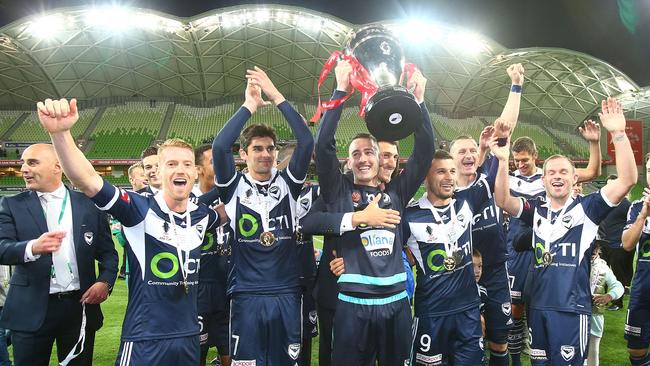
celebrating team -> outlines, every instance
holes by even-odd
[[[55,164],[92,203],[121,222],[128,265],[128,301],[116,365],[204,365],[208,346],[217,346],[224,365],[309,365],[303,346],[316,332],[303,333],[304,316],[315,322],[315,308],[322,309],[320,365],[480,365],[483,361],[483,337],[487,340],[490,365],[518,365],[524,338],[524,312],[528,323],[531,362],[535,365],[582,365],[586,360],[592,299],[589,276],[592,243],[599,223],[636,183],[637,173],[620,104],[611,97],[601,103],[600,124],[612,135],[618,177],[591,195],[572,197],[573,184],[600,175],[599,125],[587,120],[580,131],[590,145],[590,161],[586,169],[576,169],[570,160],[558,154],[547,159],[542,169],[534,167],[538,152],[532,139],[518,138],[511,148],[518,170],[509,174],[510,138],[517,123],[525,69],[517,63],[506,69],[512,83],[502,115],[482,132],[477,143],[472,136],[459,136],[450,145],[450,152],[435,151],[432,125],[423,99],[427,80],[417,71],[406,81],[421,109],[421,122],[414,134],[414,151],[400,171],[396,172],[397,144],[362,133],[353,138],[348,148],[347,174],[340,171],[335,136],[343,105],[325,112],[315,142],[303,119],[260,68],[248,69],[244,103],[209,145],[196,150],[180,139],[167,140],[143,161],[151,188],[141,193],[117,188],[101,178],[74,142],[70,131],[79,117],[76,100],[46,100],[37,104],[40,121],[51,137]],[[55,253],[66,236],[48,227],[42,237],[22,238],[7,226],[5,199],[0,206],[1,261],[27,267],[37,253],[51,259],[52,279],[56,285]],[[650,336],[642,276],[637,273],[626,329],[632,364],[650,365],[647,349]],[[295,150],[284,167],[278,166],[276,132],[266,125],[246,125],[252,114],[268,104],[276,105],[296,137]],[[645,271],[650,189],[645,191],[645,198],[633,204],[622,242],[629,251],[641,242],[637,272]],[[324,251],[316,281],[316,306],[305,280],[314,270],[310,234],[324,235]],[[337,99],[349,92],[352,67],[344,60],[336,66],[336,89],[331,98]],[[481,300],[472,267],[472,254],[476,248],[482,255]],[[313,152],[320,185],[303,190]],[[246,170],[237,170],[231,148],[238,138]],[[410,266],[415,266],[414,319],[411,314]],[[80,301],[99,304],[109,294],[84,294]],[[50,291],[50,300],[76,294],[77,288]],[[72,356],[70,364],[88,364],[88,358]],[[23,339],[42,334],[42,329],[29,329]],[[16,364],[40,364],[25,355]],[[340,266],[333,277],[329,262],[334,258]],[[8,258],[5,246],[23,251]],[[413,197],[423,182],[427,192],[421,197]],[[510,229],[505,230],[503,211],[510,215]],[[92,339],[79,340],[89,348],[92,360]],[[190,193],[197,176],[200,186]],[[532,238],[520,234],[532,228]],[[64,346],[74,351],[79,343]],[[118,261],[110,259],[112,272]],[[58,351],[61,362],[67,351]]]

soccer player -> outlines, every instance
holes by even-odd
[[[628,213],[628,219],[622,235],[623,248],[629,252],[636,248],[637,256],[636,271],[633,278],[631,289],[625,328],[625,337],[627,341],[631,365],[650,365],[650,356],[647,351],[650,343],[650,277],[649,273],[650,265],[650,223],[648,216],[650,212],[650,188],[645,188],[643,198],[632,203]],[[646,182],[650,187],[650,158],[645,163],[646,175]]]
[[[618,178],[604,186],[600,191],[584,196],[572,197],[572,187],[579,180],[572,162],[564,156],[556,155],[547,159],[544,164],[542,180],[545,191],[545,199],[524,199],[514,197],[510,194],[507,168],[500,163],[495,188],[495,199],[508,213],[533,229],[532,247],[534,259],[528,291],[528,320],[531,337],[531,359],[533,365],[582,365],[587,355],[588,329],[592,303],[589,276],[591,245],[597,234],[597,225],[625,196],[636,182],[637,171],[630,143],[625,133],[625,120],[621,105],[612,97],[602,102],[600,117],[602,125],[612,134]]]
[[[504,216],[492,198],[481,207],[476,208],[472,234],[472,242],[474,246],[483,256],[483,274],[480,285],[486,289],[487,299],[483,308],[485,318],[486,334],[490,351],[490,365],[509,365],[507,342],[509,330],[512,326],[511,311],[511,300],[507,269],[505,263],[507,258],[506,235],[502,224]],[[479,177],[488,172],[477,172],[481,158],[489,148],[487,144],[495,127],[489,126],[481,135],[481,144],[479,153],[479,146],[471,136],[459,136],[450,144],[450,151],[456,166],[458,186],[456,190],[461,191],[480,181]],[[518,118],[522,87],[524,80],[524,70],[521,64],[512,64],[506,70],[511,80],[510,93],[499,120],[510,126],[515,126]],[[506,138],[501,131],[496,131],[501,138]],[[493,175],[490,180],[495,180]]]
[[[517,252],[513,247],[513,238],[519,234],[521,223],[517,218],[511,216],[507,238],[507,247],[508,253],[507,265],[510,282],[512,302],[512,315],[514,324],[508,337],[509,349],[513,366],[521,366],[520,355],[523,348],[525,334],[524,309],[525,300],[524,287],[532,261],[532,251]],[[539,197],[545,194],[542,178],[543,171],[535,165],[538,155],[535,143],[530,137],[519,137],[512,145],[512,154],[517,170],[510,175],[509,183],[512,196],[528,199]],[[583,169],[575,169],[579,182],[589,181],[601,174],[600,131],[599,125],[591,120],[587,120],[580,129],[582,136],[588,141],[590,154],[588,166]]]
[[[212,229],[222,221],[214,211],[202,205],[198,206],[188,201],[192,183],[196,177],[193,150],[190,145],[179,139],[169,139],[159,147],[159,174],[162,184],[162,193],[147,197],[130,191],[119,189],[102,179],[74,142],[70,130],[78,119],[77,101],[73,99],[68,103],[67,99],[55,100],[48,99],[37,104],[41,124],[49,133],[64,172],[73,184],[94,201],[100,209],[107,211],[122,223],[127,243],[130,275],[128,281],[129,300],[122,329],[121,346],[115,365],[199,365],[199,325],[197,321],[196,297],[201,244],[206,231]]]
[[[128,178],[131,185],[133,191],[138,191],[146,187],[147,183],[147,178],[144,172],[144,168],[142,162],[139,162],[132,165],[128,168]]]
[[[214,345],[217,349],[222,366],[230,366],[229,345],[229,315],[228,302],[226,294],[227,280],[227,256],[231,245],[232,233],[229,226],[221,226],[205,234],[201,249],[201,264],[199,272],[198,297],[198,306],[199,322],[201,326],[200,340],[201,350],[200,363],[204,366],[209,348]],[[198,184],[193,187],[192,193],[197,201],[212,207],[220,203],[218,192],[215,186],[212,153],[212,145],[204,144],[195,148],[194,153],[198,177]]]
[[[426,81],[420,72],[415,72],[407,83],[407,88],[413,88],[416,101],[420,104],[422,121],[414,133],[414,151],[402,174],[393,179],[381,191],[377,177],[378,173],[379,149],[376,140],[369,134],[359,134],[350,142],[347,166],[352,172],[352,177],[345,176],[340,170],[336,152],[335,132],[341,115],[342,106],[326,112],[323,118],[316,143],[316,168],[320,183],[322,197],[328,212],[347,212],[349,220],[347,225],[356,229],[343,233],[340,237],[330,236],[325,238],[334,242],[333,248],[345,259],[345,273],[338,278],[339,292],[334,321],[332,363],[338,365],[372,365],[377,359],[380,365],[401,365],[408,361],[410,352],[411,314],[405,286],[406,276],[402,262],[400,224],[377,228],[372,222],[358,223],[351,219],[352,212],[364,209],[377,195],[381,195],[379,207],[392,209],[391,214],[397,218],[424,179],[433,151],[433,135],[428,113],[424,104],[424,90]],[[332,98],[341,98],[349,88],[352,68],[348,62],[340,60],[335,70],[337,86]]]
[[[304,120],[276,88],[263,70],[256,68],[247,71],[248,82],[245,93],[245,102],[218,134],[213,143],[213,160],[217,186],[231,221],[230,225],[234,233],[228,291],[231,297],[230,310],[230,354],[234,364],[279,365],[294,365],[299,358],[301,349],[301,293],[299,279],[301,273],[295,236],[296,218],[296,201],[304,183],[313,150],[313,138]],[[272,128],[265,125],[251,125],[242,131],[243,126],[256,110],[270,103],[263,100],[262,93],[282,112],[297,140],[296,149],[286,170],[278,171],[275,167],[277,157],[276,136]],[[240,133],[240,156],[246,162],[247,174],[237,172],[231,148]]]
[[[141,160],[148,185],[144,187],[136,192],[147,195],[153,195],[162,189],[162,183],[158,173],[159,165],[158,148],[154,146],[150,146],[141,152]]]
[[[492,196],[493,186],[483,177],[466,189],[455,192],[457,181],[457,170],[451,155],[441,149],[435,153],[426,181],[427,194],[408,207],[404,215],[406,242],[415,259],[417,272],[415,297],[416,337],[413,347],[411,364],[426,363],[433,364],[480,365],[483,357],[479,294],[473,269],[472,252],[472,231],[474,215]],[[495,146],[497,142],[496,136],[490,140],[490,146]],[[499,163],[507,165],[507,160],[504,164],[500,158]],[[492,241],[494,247],[499,245]]]

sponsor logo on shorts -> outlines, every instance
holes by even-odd
[[[506,303],[502,303],[501,308],[504,315],[509,316],[511,315],[511,303],[507,302]]]
[[[308,316],[311,324],[316,324],[317,320],[317,313],[314,309],[313,311],[310,311]]]
[[[530,358],[536,360],[547,360],[546,351],[541,349],[531,349],[530,352]]]
[[[419,353],[416,353],[416,357],[415,361],[416,365],[419,365],[432,366],[441,364],[442,360],[442,354],[439,354],[431,356]]]
[[[361,233],[361,242],[368,255],[375,257],[391,255],[393,250],[393,245],[395,234],[387,230],[369,230]]]
[[[568,362],[568,361],[572,360],[575,355],[575,347],[566,345],[562,345],[560,351],[560,353],[563,359]]]
[[[641,329],[640,327],[636,327],[626,324],[624,329],[626,334],[636,336],[640,336],[641,334]]]
[[[256,366],[256,360],[233,360],[231,364],[233,366]]]
[[[300,353],[301,345],[298,343],[293,343],[295,344],[290,344],[288,347],[288,353],[290,357],[294,360],[297,360]]]

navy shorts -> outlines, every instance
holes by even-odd
[[[416,327],[416,335],[413,348],[411,365],[446,365],[452,363],[451,358],[453,358],[453,366],[474,366],[482,364],[483,356],[483,341],[479,306],[475,308],[442,316],[416,318],[414,322]]]
[[[486,326],[486,338],[490,341],[499,344],[506,344],[509,332],[513,325],[513,321],[511,317],[511,303],[512,303],[508,278],[508,272],[505,263],[488,266],[483,267],[483,272],[479,284],[487,289],[487,299],[483,308]]]
[[[141,341],[121,341],[120,349],[114,366],[147,366],[151,365],[162,366],[193,365],[198,365],[200,351],[198,335],[186,337]]]
[[[525,287],[527,278],[532,262],[532,251],[526,251],[524,252],[517,252],[510,255],[507,264],[507,269],[510,285],[510,292],[513,305],[514,304],[521,304],[525,303]]]
[[[303,305],[302,309],[303,327],[303,339],[310,339],[318,336],[318,317],[317,313],[315,300],[312,294],[312,289],[306,289],[303,293]]]
[[[588,341],[590,330],[590,316],[585,314],[547,310],[532,309],[528,310],[528,324],[531,341],[530,346],[530,357],[532,366],[551,365],[570,365],[581,366],[585,363],[588,353]]]
[[[229,354],[228,345],[229,347],[229,317],[228,306],[222,286],[209,283],[199,283],[198,288],[198,303],[199,323],[201,327],[200,340],[201,347],[206,349],[211,346],[216,346],[220,355],[225,356]]]
[[[650,344],[650,307],[646,306],[639,306],[631,302],[628,307],[625,326],[625,339],[627,340],[628,348],[633,349],[647,349]]]
[[[334,318],[332,358],[332,365],[341,366],[374,366],[376,359],[381,366],[404,365],[408,364],[412,342],[412,327],[411,310],[406,291],[388,298],[376,298],[366,299],[353,297],[340,294]]]
[[[230,338],[230,354],[234,365],[250,365],[283,366],[296,364],[299,360],[301,349],[301,295],[297,293],[286,293],[288,294],[266,295],[236,294],[232,297],[230,305],[230,323],[231,327]]]

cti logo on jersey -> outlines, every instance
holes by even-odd
[[[169,252],[160,252],[151,258],[150,267],[151,273],[155,276],[161,279],[168,279],[174,277],[179,271],[180,267],[177,255]],[[185,271],[189,274],[193,274],[198,272],[200,268],[200,260],[191,258],[188,258],[185,264]]]
[[[566,242],[562,243],[553,244],[551,248],[556,248],[557,250],[551,250],[551,254],[554,262],[550,264],[557,266],[556,260],[560,258],[575,258],[577,254],[576,243],[569,243]],[[542,257],[545,250],[544,245],[540,242],[536,242],[534,251],[535,259],[537,265],[543,265],[543,261]]]
[[[387,230],[369,230],[360,234],[361,239],[361,243],[368,254],[372,257],[378,257],[391,255],[393,251],[393,245],[395,234]]]
[[[238,225],[239,231],[244,237],[248,238],[256,234],[260,226],[257,218],[251,214],[246,213],[242,215],[238,221]],[[279,215],[281,216],[270,217],[268,222],[269,230],[290,229],[288,215]]]

